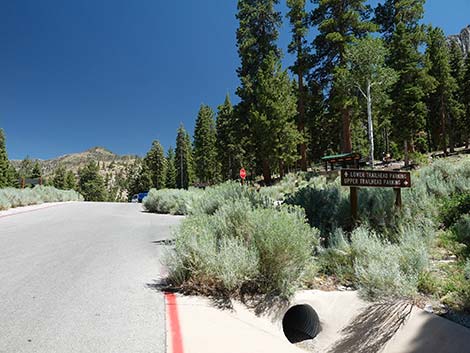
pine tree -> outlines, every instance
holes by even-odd
[[[426,54],[426,66],[433,83],[433,90],[428,99],[428,125],[431,138],[434,148],[438,146],[443,150],[444,154],[447,154],[448,138],[450,125],[448,126],[451,119],[451,107],[456,103],[454,100],[454,94],[458,87],[456,81],[451,74],[451,70],[448,44],[442,28],[431,28],[428,32],[428,36]]]
[[[107,199],[106,190],[106,186],[104,181],[102,177],[99,173],[99,169],[98,164],[91,160],[84,168],[79,170],[79,176],[78,187],[79,191],[83,196],[86,201],[104,201]]]
[[[451,99],[451,104],[449,112],[449,132],[450,152],[454,152],[454,148],[456,144],[460,144],[464,142],[465,138],[466,123],[465,120],[465,108],[463,98],[464,74],[465,74],[464,67],[464,58],[462,50],[455,41],[451,41],[449,51],[451,74],[456,83],[456,86]]]
[[[194,161],[196,169],[196,176],[199,182],[206,184],[216,182],[219,178],[219,164],[217,159],[216,134],[214,119],[214,114],[211,108],[206,105],[201,105],[195,124],[194,139]]]
[[[296,110],[296,100],[287,71],[281,69],[280,62],[273,57],[271,63],[271,69],[263,71],[258,74],[258,84],[255,92],[259,98],[258,109],[253,112],[252,121],[253,130],[258,138],[256,147],[257,159],[263,163],[263,173],[264,179],[267,184],[271,183],[270,176],[270,172],[266,174],[266,171],[277,165],[280,176],[283,177],[286,167],[295,163],[298,159],[297,146],[301,140],[301,136],[298,130],[295,122]],[[266,168],[266,162],[269,166]]]
[[[42,177],[42,173],[40,165],[38,161],[37,160],[34,164],[31,174],[31,178],[35,179],[40,178]]]
[[[296,106],[291,84],[286,73],[280,67],[280,50],[275,46],[281,21],[281,15],[274,8],[278,0],[239,0],[237,18],[239,22],[239,27],[237,31],[237,44],[241,65],[237,72],[242,85],[236,91],[241,100],[235,111],[237,131],[237,139],[240,147],[239,154],[243,158],[242,163],[244,167],[252,168],[256,166],[256,171],[262,171],[265,183],[271,183],[271,172],[275,163],[279,163],[281,175],[284,169],[283,164],[291,161],[291,146],[299,143],[299,135],[292,131],[292,126],[296,129],[295,124]],[[283,123],[286,131],[281,140],[277,130]],[[286,107],[282,107],[283,99],[287,99]],[[278,91],[272,84],[280,84]]]
[[[31,178],[32,176],[32,172],[34,165],[32,161],[29,156],[26,156],[20,163],[19,172],[19,176],[22,178]]]
[[[151,174],[146,164],[140,159],[136,159],[133,164],[129,164],[126,168],[126,176],[127,196],[129,201],[131,200],[133,195],[143,192],[149,191],[152,186]]]
[[[341,152],[352,152],[351,128],[352,110],[351,94],[336,87],[334,76],[335,69],[345,67],[345,54],[346,46],[356,39],[363,37],[376,28],[372,22],[368,21],[369,9],[365,4],[365,0],[311,0],[317,7],[312,11],[311,21],[313,25],[317,27],[319,33],[315,38],[312,44],[316,52],[313,56],[314,68],[313,78],[320,84],[323,90],[328,92],[328,110],[331,117],[341,117],[341,121],[336,123],[341,127]]]
[[[390,55],[388,63],[398,74],[398,79],[393,88],[391,94],[392,104],[390,108],[393,113],[392,123],[395,140],[403,144],[405,156],[405,165],[409,165],[409,151],[414,149],[414,139],[417,133],[424,130],[426,117],[426,107],[425,100],[427,93],[425,87],[430,85],[424,66],[423,57],[419,50],[424,38],[423,26],[419,22],[423,16],[424,10],[424,0],[387,0],[376,9],[376,20],[389,47]]]
[[[160,141],[154,140],[151,148],[144,159],[144,162],[150,173],[153,187],[157,189],[161,189],[165,187],[166,177],[166,172],[167,166],[163,148],[159,142]]]
[[[19,181],[20,177],[17,171],[14,166],[10,163],[9,162],[9,167],[7,173],[7,178],[8,182],[7,186],[14,187],[19,187]]]
[[[310,49],[307,44],[308,24],[308,13],[306,10],[306,0],[287,0],[287,5],[289,8],[288,17],[291,25],[292,39],[288,47],[288,52],[296,55],[296,59],[294,63],[290,68],[293,73],[297,76],[297,124],[299,132],[302,134],[303,140],[299,145],[300,159],[300,166],[303,171],[307,171],[307,146],[305,138],[305,131],[307,115],[306,111],[307,97],[308,91],[305,86],[305,81],[309,71],[310,65]]]
[[[170,189],[176,188],[176,177],[175,156],[175,152],[174,150],[171,146],[168,150],[166,160],[167,158],[167,165],[166,184],[166,188],[172,188]]]
[[[190,136],[189,135],[181,124],[177,131],[176,146],[175,160],[176,174],[176,182],[177,188],[182,188],[187,189],[193,181],[194,177],[194,172],[193,155]]]
[[[66,170],[64,166],[63,165],[59,165],[55,171],[52,180],[52,184],[55,188],[59,189],[66,190]]]
[[[464,131],[464,137],[466,148],[468,148],[470,143],[470,55],[467,55],[465,62],[464,78],[463,78],[461,90],[462,94],[462,102],[464,107],[465,113],[463,121]]]
[[[216,123],[217,145],[218,160],[220,163],[222,181],[223,180],[235,179],[241,166],[239,157],[237,154],[238,149],[237,146],[237,135],[236,137],[237,130],[235,113],[228,94],[227,93],[224,103],[218,107]]]
[[[64,188],[67,190],[76,190],[77,188],[77,183],[75,174],[71,171],[70,170],[66,172],[65,177]]]
[[[0,129],[0,188],[4,188],[11,185],[10,184],[11,182],[9,176],[10,165],[6,149],[5,135],[3,129]]]

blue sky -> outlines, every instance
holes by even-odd
[[[166,148],[174,144],[177,126],[181,123],[192,133],[195,117],[202,102],[216,109],[228,92],[236,102],[235,91],[239,81],[235,71],[239,64],[235,43],[236,19],[236,0],[184,0],[176,2],[153,0],[40,0],[2,1],[0,13],[0,127],[6,131],[9,158],[21,159],[28,155],[34,158],[50,158],[67,153],[79,152],[97,145],[105,147],[119,154],[145,154],[153,139],[158,139]],[[470,2],[466,0],[427,0],[425,22],[443,27],[447,34],[454,34],[470,23]],[[285,22],[278,45],[285,51],[290,38],[289,29]],[[284,61],[286,65],[292,60],[286,54]]]

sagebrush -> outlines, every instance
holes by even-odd
[[[192,290],[207,292],[220,291],[231,294],[247,291],[261,293],[272,293],[287,297],[299,286],[301,278],[312,260],[318,240],[318,232],[307,224],[303,212],[297,209],[283,207],[279,209],[257,207],[240,200],[221,205],[214,213],[198,212],[183,221],[175,237],[175,248],[167,259],[167,264],[170,269],[170,278],[175,285],[188,287]]]
[[[8,188],[0,189],[0,210],[3,210],[16,207],[25,206],[50,202],[80,201],[83,201],[83,197],[77,192],[72,190],[60,190],[50,186],[35,186],[37,187],[24,189]]]

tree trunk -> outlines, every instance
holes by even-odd
[[[446,114],[444,104],[444,97],[441,95],[441,143],[442,149],[445,156],[447,155],[447,143],[446,139],[447,135],[446,122]]]
[[[450,152],[453,153],[455,152],[455,131],[454,120],[450,113],[449,115],[449,144]]]
[[[370,82],[368,82],[367,89],[367,103],[368,125],[368,132],[370,147],[369,163],[371,168],[373,169],[374,167],[374,134],[373,130],[372,109],[371,87],[371,86]]]
[[[350,114],[350,109],[346,107],[344,107],[341,112],[342,116],[342,152],[345,153],[351,153],[352,151],[351,127]]]
[[[265,184],[266,185],[270,185],[272,181],[271,176],[270,166],[268,160],[264,159],[262,164],[263,172],[263,176]]]
[[[285,168],[284,163],[281,159],[279,162],[279,169],[280,179],[284,178],[285,174]]]
[[[405,167],[408,167],[409,165],[409,156],[408,145],[408,141],[409,140],[405,139],[404,144],[404,157]]]
[[[299,65],[298,74],[297,72],[298,78],[298,89],[299,93],[298,102],[298,111],[299,117],[298,126],[298,130],[301,134],[303,139],[305,127],[305,110],[304,95],[304,91],[303,76],[301,67]],[[302,141],[299,147],[301,159],[300,160],[300,166],[302,171],[307,171],[307,157],[306,153],[307,149],[305,141]]]

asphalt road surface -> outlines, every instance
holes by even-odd
[[[164,250],[158,241],[171,238],[171,229],[177,225],[181,218],[177,217],[143,213],[140,204],[83,203],[68,203],[30,213],[20,214],[0,219],[0,353],[7,353],[57,353],[86,352],[115,353],[165,352],[165,311],[163,294],[148,285],[158,280],[163,271],[161,261]]]

